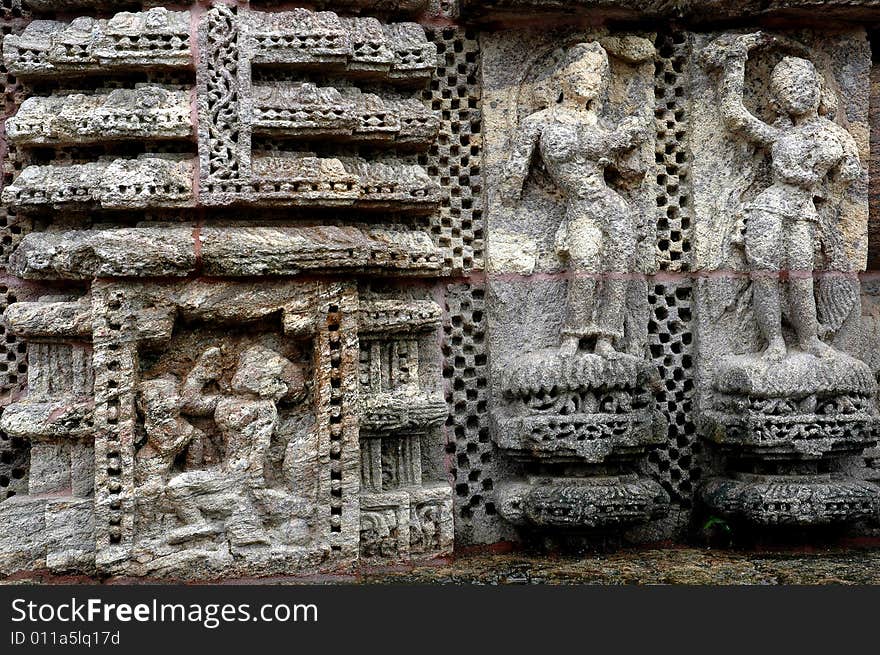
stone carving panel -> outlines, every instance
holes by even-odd
[[[846,456],[857,456],[877,439],[876,381],[868,365],[854,357],[860,337],[862,311],[857,273],[865,268],[867,227],[866,164],[868,159],[867,96],[869,54],[863,32],[828,37],[754,32],[699,36],[695,72],[692,145],[699,142],[701,156],[694,159],[695,258],[698,267],[708,272],[698,283],[700,418],[705,434],[726,459],[731,478],[709,480],[702,494],[708,505],[720,512],[768,525],[808,525],[845,522],[872,517],[878,505],[877,488],[847,476]]]
[[[487,159],[489,186],[489,236],[490,344],[493,367],[491,416],[495,443],[520,467],[519,479],[509,481],[496,493],[499,513],[514,524],[547,529],[605,529],[645,522],[664,514],[668,496],[653,479],[639,476],[644,449],[660,439],[650,393],[656,374],[647,356],[647,310],[646,275],[654,269],[654,227],[650,220],[652,195],[645,174],[653,157],[653,43],[636,35],[506,33],[487,44],[484,53]]]
[[[89,568],[94,561],[93,522],[93,492],[95,475],[93,413],[94,372],[92,367],[88,300],[45,297],[36,302],[18,302],[8,306],[7,329],[19,338],[29,340],[27,397],[6,405],[0,421],[0,428],[9,438],[29,444],[29,465],[26,489],[5,501],[0,511],[11,526],[23,526],[24,530],[9,530],[0,547],[3,568]]]
[[[329,136],[344,148],[347,143],[387,141],[389,146],[424,149],[437,135],[439,121],[404,89],[424,84],[435,70],[436,50],[419,25],[412,23],[383,24],[373,17],[340,18],[337,14],[297,9],[287,12],[263,12],[220,6],[211,9],[201,28],[200,43],[208,55],[206,65],[199,68],[201,143],[201,201],[209,205],[249,204],[270,205],[336,206],[423,213],[432,211],[439,202],[439,189],[420,166],[408,163],[392,153],[375,161],[308,150]],[[307,80],[317,69],[340,77],[339,85],[321,88]],[[375,84],[382,94],[364,93],[358,84]],[[262,146],[259,135],[274,139],[270,150]]]
[[[6,139],[17,149],[2,191],[3,208],[40,226],[9,247],[8,273],[26,281],[4,317],[9,340],[29,341],[27,394],[9,393],[0,422],[9,472],[0,514],[8,530],[0,543],[0,570],[8,572],[31,568],[153,578],[195,578],[350,570],[360,560],[378,563],[447,555],[453,543],[452,495],[441,452],[445,418],[438,338],[442,314],[428,282],[416,296],[394,281],[378,295],[369,291],[372,277],[434,277],[450,270],[429,225],[440,201],[439,184],[419,163],[439,135],[440,117],[419,98],[437,68],[436,48],[420,25],[310,10],[266,11],[220,4],[206,9],[154,9],[102,18],[34,21],[5,41],[4,65],[30,86],[29,96],[6,122]],[[78,292],[39,299],[37,282]],[[374,9],[403,14],[420,10],[414,3]],[[237,216],[224,208],[243,204],[254,212]],[[369,10],[373,3],[349,3],[350,10]],[[367,294],[359,307],[359,283]],[[13,367],[23,351],[7,358]]]
[[[835,29],[795,27],[808,3],[680,3],[400,0],[122,5],[108,0],[14,0],[3,7],[0,227],[3,325],[0,375],[0,574],[36,569],[101,576],[192,579],[352,571],[448,556],[457,546],[509,542],[586,545],[684,538],[712,517],[749,523],[749,529],[876,525],[880,512],[877,289],[868,258],[871,43],[853,20],[873,15],[868,2],[829,10]],[[757,31],[756,16],[767,14],[779,31]]]
[[[351,393],[354,370],[334,370],[331,359],[344,345],[340,336],[339,313],[354,297],[343,289],[294,284],[277,285],[263,295],[262,305],[239,310],[249,286],[188,284],[179,289],[178,319],[173,322],[174,308],[159,305],[176,294],[169,288],[124,289],[126,303],[140,318],[148,337],[137,351],[139,367],[134,382],[123,380],[119,384],[134,387],[136,414],[133,465],[133,529],[130,557],[138,563],[137,574],[206,575],[214,571],[274,571],[312,568],[344,552],[349,556],[357,538],[351,495],[356,492],[356,448],[347,403],[333,403],[333,393]],[[333,411],[340,414],[339,434],[334,434]],[[331,441],[339,445],[335,467],[331,453]],[[345,363],[353,360],[345,351],[336,354]],[[126,562],[124,570],[133,572],[133,564]],[[158,309],[140,308],[155,303]]]

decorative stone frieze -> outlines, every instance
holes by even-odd
[[[361,554],[367,561],[390,557],[400,558],[409,554],[438,555],[448,553],[453,540],[452,490],[447,484],[432,482],[423,467],[422,450],[446,419],[448,409],[438,389],[422,371],[431,363],[426,356],[440,326],[441,310],[432,300],[381,300],[361,302],[358,329],[360,349],[359,370],[362,507],[361,512]]]
[[[23,78],[89,73],[98,74],[110,69],[134,70],[157,67],[175,69],[193,66],[190,42],[190,13],[183,11],[170,11],[160,6],[149,11],[136,13],[122,12],[109,19],[78,18],[69,23],[49,20],[35,20],[28,25],[21,35],[11,35],[3,41],[3,60],[9,72]]]

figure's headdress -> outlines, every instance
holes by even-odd
[[[545,108],[557,102],[560,96],[560,76],[577,72],[586,75],[595,75],[597,79],[597,88],[606,88],[610,77],[610,65],[608,55],[602,45],[595,41],[588,41],[557,48],[535,63],[531,77],[534,81],[532,92],[532,100],[536,109]],[[529,83],[528,77],[525,82]]]

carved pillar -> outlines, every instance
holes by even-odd
[[[319,419],[319,446],[322,488],[324,495],[328,493],[330,551],[344,558],[357,558],[360,526],[358,490],[359,463],[357,396],[358,354],[357,326],[358,306],[357,290],[351,285],[334,285],[319,296],[321,300],[317,330],[316,367],[319,372],[315,379],[322,381],[319,388],[326,419]],[[325,456],[330,466],[323,465]]]
[[[95,527],[96,565],[108,568],[127,562],[135,539],[134,516],[135,489],[134,484],[135,429],[136,421],[135,403],[136,385],[139,364],[137,348],[137,328],[131,300],[125,288],[112,284],[95,283],[92,294],[93,344],[93,364],[95,371]]]
[[[28,442],[30,446],[30,463],[27,489],[5,502],[0,514],[11,525],[38,525],[40,530],[23,535],[11,528],[0,542],[0,558],[5,568],[36,566],[62,570],[68,567],[90,569],[95,555],[93,490],[95,482],[92,349],[89,303],[72,298],[46,297],[37,302],[17,302],[6,315],[7,328],[19,338],[29,340],[28,365],[30,379],[27,396],[6,406],[0,421],[0,429],[11,438]]]
[[[431,480],[427,471],[423,472],[422,443],[429,449],[448,413],[444,400],[420,368],[429,363],[441,318],[441,310],[433,300],[365,300],[361,305],[359,318],[360,360],[361,512],[361,553],[366,560],[399,559],[414,554],[435,556],[448,553],[452,544],[452,490],[448,484]]]

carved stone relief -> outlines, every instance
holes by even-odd
[[[373,162],[357,157],[327,156],[301,149],[302,138],[342,138],[342,142],[385,140],[409,147],[424,148],[436,137],[440,122],[404,88],[422,85],[433,75],[437,51],[420,26],[412,23],[382,24],[375,18],[341,18],[332,12],[312,12],[302,8],[287,12],[259,12],[220,6],[211,9],[200,28],[200,44],[212,61],[199,80],[201,140],[201,201],[210,205],[282,203],[286,205],[343,206],[400,211],[430,211],[439,203],[439,189],[420,167],[392,157]],[[260,83],[275,70],[305,74],[320,72],[345,78],[344,86],[320,88],[306,80]],[[261,148],[260,136],[279,138],[290,148],[267,152]],[[358,83],[374,84],[383,95],[363,92]]]
[[[419,97],[437,67],[436,48],[420,25],[301,9],[275,12],[220,5],[201,11],[152,10],[97,20],[35,21],[6,41],[5,64],[37,90],[6,123],[8,139],[16,148],[16,171],[3,190],[4,205],[43,226],[24,237],[5,263],[9,273],[37,285],[63,281],[78,293],[12,304],[5,323],[12,336],[30,341],[28,392],[8,398],[0,423],[5,438],[26,446],[27,470],[18,494],[2,502],[0,517],[12,528],[0,542],[0,566],[5,573],[28,568],[154,578],[200,578],[350,570],[354,564],[436,557],[449,552],[453,541],[452,492],[441,458],[445,417],[438,336],[443,314],[429,288],[416,297],[394,278],[441,276],[450,258],[426,224],[441,202],[439,164],[430,175],[417,161],[437,138],[441,120]],[[369,291],[372,276],[392,279],[381,293]],[[232,215],[224,206],[253,207],[252,215]],[[305,221],[297,208],[314,212]]]
[[[274,571],[305,568],[342,554],[350,555],[357,525],[351,495],[356,493],[356,447],[350,428],[335,436],[340,448],[338,481],[320,465],[331,458],[331,435],[324,419],[330,413],[334,372],[330,359],[344,344],[332,343],[331,316],[354,297],[343,288],[296,284],[275,285],[258,306],[236,311],[252,293],[248,285],[190,284],[180,288],[177,309],[158,305],[159,321],[169,334],[154,334],[138,352],[140,366],[135,397],[138,442],[134,456],[134,530],[131,556],[140,564],[139,574],[178,573],[188,568]],[[171,288],[125,290],[136,314],[151,314],[137,305],[161,302],[176,295]],[[351,390],[353,370],[340,370],[341,389]],[[341,513],[335,514],[330,491],[338,486]],[[343,425],[351,408],[341,405]],[[351,355],[337,352],[337,357],[350,362]]]
[[[866,174],[867,148],[866,96],[869,55],[863,32],[854,32],[832,37],[752,33],[699,36],[694,77],[697,93],[694,100],[692,146],[699,141],[701,156],[694,161],[695,257],[706,276],[698,281],[700,417],[706,435],[723,457],[729,477],[708,480],[702,494],[715,511],[767,525],[813,525],[873,518],[878,508],[877,488],[852,475],[845,461],[877,442],[876,380],[869,366],[856,358],[862,325],[858,272],[865,268],[867,216]]]
[[[653,269],[654,226],[648,224],[650,192],[645,173],[652,149],[652,42],[635,35],[505,33],[489,41],[484,52],[486,123],[488,141],[490,338],[493,369],[493,438],[519,472],[497,492],[498,511],[511,523],[539,528],[604,529],[645,522],[663,515],[668,497],[655,481],[639,475],[644,448],[660,440],[650,391],[656,375],[647,357],[647,300],[645,275]]]
[[[798,28],[806,3],[741,3],[742,13],[690,3],[574,2],[531,0],[330,0],[307,3],[138,3],[123,7],[108,0],[15,0],[2,13],[4,109],[0,131],[0,283],[0,574],[29,570],[154,579],[333,573],[448,556],[456,547],[505,542],[587,544],[689,539],[709,517],[743,521],[753,530],[834,526],[869,534],[880,522],[880,410],[878,406],[880,303],[869,260],[870,42],[853,17],[874,15],[866,3],[855,3],[834,27]],[[778,31],[757,31],[755,15],[774,14]],[[722,33],[700,21],[729,18]]]

